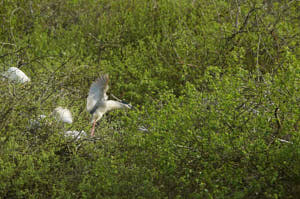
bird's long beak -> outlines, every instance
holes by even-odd
[[[133,107],[131,104],[126,102],[122,100],[121,103],[126,104],[129,109],[132,109]]]
[[[131,104],[127,104],[129,109],[133,109],[134,108]]]

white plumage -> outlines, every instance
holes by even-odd
[[[10,67],[7,71],[2,74],[3,76],[12,81],[13,81],[21,83],[29,82],[30,80],[30,79],[24,72],[19,69],[15,67]]]
[[[66,131],[65,130],[64,135],[67,136],[79,139],[83,136],[87,136],[87,134],[82,130],[83,131],[78,132],[80,131]]]
[[[109,80],[108,74],[104,74],[106,75],[103,75],[94,82],[92,84],[90,88],[87,100],[87,110],[91,115],[92,113],[92,121],[91,121],[93,125],[91,132],[91,136],[94,136],[94,131],[96,122],[101,119],[104,114],[108,111],[115,109],[122,108],[131,108],[131,105],[124,103],[112,100],[108,100],[108,97],[106,93],[109,88],[108,84],[108,80]]]
[[[71,112],[68,109],[64,108],[63,108],[59,106],[60,107],[55,108],[54,113],[56,117],[56,119],[65,123],[73,124],[72,123],[73,121]]]
[[[138,130],[144,132],[149,132],[149,131],[146,127],[142,126],[140,126],[139,125]]]

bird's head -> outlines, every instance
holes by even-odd
[[[93,114],[92,112],[92,117],[91,121],[92,125],[94,121],[95,122],[96,120],[96,122],[100,120],[103,116],[105,112],[104,112],[100,109],[96,109],[96,110]]]

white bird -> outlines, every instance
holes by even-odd
[[[15,67],[10,67],[7,71],[2,74],[3,76],[12,81],[13,81],[21,83],[29,82],[30,80],[30,79],[24,72],[19,69]]]
[[[65,131],[64,134],[65,136],[69,136],[74,138],[79,139],[83,136],[87,136],[87,135],[83,130],[79,132],[80,131],[74,131],[68,130],[70,131]]]
[[[71,113],[68,109],[64,108],[63,108],[59,106],[60,107],[55,108],[54,111],[55,116],[57,120],[62,121],[62,122],[72,124],[73,121]]]
[[[124,108],[132,108],[132,106],[128,104],[117,101],[112,100],[108,100],[108,97],[106,93],[109,88],[108,84],[108,80],[109,80],[108,74],[104,74],[94,82],[91,85],[87,99],[87,110],[91,115],[92,113],[92,118],[91,123],[93,124],[91,132],[91,136],[94,136],[95,125],[97,121],[101,119],[104,114],[108,111],[115,109]]]

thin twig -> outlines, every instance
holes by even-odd
[[[11,54],[14,54],[19,52],[29,47],[29,45],[26,46],[21,48],[13,52],[7,53],[0,56],[0,59]]]
[[[248,23],[248,19],[249,21],[250,16],[252,13],[253,12],[256,10],[261,9],[259,8],[252,8],[247,14],[244,21],[242,25],[239,29],[239,30],[235,32],[229,37],[227,37],[227,41],[231,40],[237,35],[241,33],[245,32],[244,29],[247,25]]]

